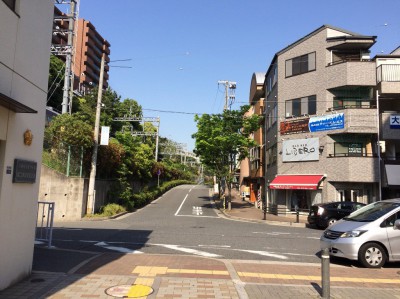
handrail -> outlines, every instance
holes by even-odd
[[[47,242],[48,249],[52,247],[52,236],[54,216],[55,202],[50,202],[38,201],[37,219],[36,228],[36,233],[35,240],[43,241]]]

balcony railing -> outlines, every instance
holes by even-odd
[[[377,83],[384,82],[400,82],[400,64],[384,64],[377,67]]]

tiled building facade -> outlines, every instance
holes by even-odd
[[[368,203],[384,198],[398,196],[400,183],[395,174],[400,172],[396,165],[400,158],[400,131],[389,125],[400,111],[400,68],[399,57],[395,52],[389,55],[370,58],[369,51],[376,41],[376,37],[362,35],[328,25],[324,25],[275,54],[266,73],[264,84],[265,114],[264,146],[265,150],[265,196],[268,206],[288,211],[298,208],[307,210],[314,203],[331,201],[346,200]]]

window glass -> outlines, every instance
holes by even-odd
[[[294,99],[296,100],[292,100],[292,115],[296,116],[300,116],[301,114],[301,99]]]
[[[309,115],[317,114],[316,113],[316,96],[314,95],[297,99],[287,100],[285,104],[286,112],[286,117]]]
[[[309,96],[308,99],[308,112],[307,114],[311,115],[315,115],[316,113],[316,97],[314,94],[313,96]]]
[[[309,54],[308,55],[308,71],[311,71],[316,69],[316,63],[315,59],[316,53],[314,52]]]
[[[286,76],[288,77],[292,76],[292,60],[287,60],[286,63]]]

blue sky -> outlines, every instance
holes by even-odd
[[[275,53],[321,26],[327,24],[362,34],[378,36],[376,45],[372,49],[372,55],[381,53],[388,54],[400,45],[400,0],[335,0],[281,0],[275,1],[260,0],[80,0],[79,17],[90,21],[101,35],[111,43],[111,60],[132,59],[131,61],[110,63],[110,87],[123,97],[136,100],[142,107],[146,117],[160,117],[160,135],[187,145],[188,150],[194,149],[194,141],[190,136],[197,131],[194,119],[194,113],[207,113],[212,114],[222,112],[224,104],[224,87],[218,84],[219,80],[237,81],[235,109],[248,102],[250,83],[253,72],[266,72]],[[133,68],[118,68],[111,65],[131,66]]]

